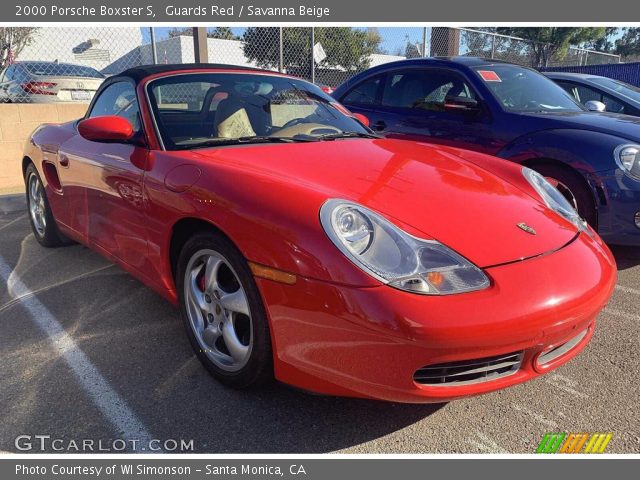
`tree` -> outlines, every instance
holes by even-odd
[[[36,27],[0,27],[0,68],[3,68],[7,65],[15,60],[25,47],[31,43],[33,36],[37,29]]]
[[[519,37],[527,41],[533,55],[532,66],[537,67],[543,67],[548,66],[552,58],[563,58],[567,53],[570,46],[583,44],[596,41],[605,37],[606,31],[604,27],[499,27],[498,33]]]
[[[354,29],[347,27],[317,27],[314,32],[315,42],[321,44],[327,57],[317,63],[325,67],[341,67],[347,70],[364,70],[370,66],[370,55],[380,50],[381,37],[377,32],[370,30]],[[260,67],[269,69],[278,68],[280,61],[280,29],[276,27],[251,27],[246,29],[243,36],[245,56]],[[283,65],[285,69],[294,69],[307,72],[311,66],[311,28],[283,28]]]
[[[626,28],[623,35],[615,43],[615,53],[620,55],[626,59],[632,58],[640,56],[640,27]]]
[[[478,32],[465,29],[461,31],[461,42],[466,48],[466,55],[472,56],[492,58],[495,39],[494,35],[496,28],[486,27],[488,28],[477,28],[473,30],[481,30],[488,33],[478,33]]]
[[[382,46],[382,37],[377,27],[368,27],[366,31],[366,39],[367,43],[371,45],[375,45],[375,51],[371,53],[381,54],[385,54],[386,53]]]
[[[528,65],[531,64],[530,46],[527,42],[506,36],[504,32],[500,35],[497,27],[475,27],[472,29],[463,29],[461,33],[461,51],[463,46],[465,55],[482,57],[503,60],[518,64]]]
[[[591,41],[586,42],[584,46],[586,48],[601,52],[609,53],[613,53],[616,45],[613,39],[622,29],[618,27],[605,27],[605,34],[601,37]]]
[[[240,37],[233,33],[230,27],[217,27],[212,30],[208,30],[207,37],[228,40],[240,40]]]
[[[233,33],[232,29],[229,27],[216,27],[213,29],[207,29],[207,37],[212,38],[228,40],[240,40],[241,38]],[[172,28],[168,33],[168,37],[189,36],[193,36],[193,28],[186,27],[184,28]]]

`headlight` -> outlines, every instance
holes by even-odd
[[[524,176],[541,197],[547,207],[559,214],[573,224],[578,228],[583,231],[590,234],[586,221],[581,218],[574,208],[564,196],[539,173],[524,166],[522,171]]]
[[[483,289],[489,286],[489,279],[480,269],[452,250],[436,241],[419,239],[405,232],[381,216],[358,204],[344,200],[330,199],[320,209],[321,223],[326,233],[336,246],[357,266],[367,273],[384,283],[399,289],[420,294],[435,295],[442,295],[466,292]]]
[[[620,167],[634,177],[640,179],[640,145],[632,144],[618,146],[614,151],[614,156],[617,163]]]

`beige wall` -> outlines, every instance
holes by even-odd
[[[88,104],[61,104],[0,104],[0,194],[23,192],[24,188],[21,169],[21,161],[23,154],[23,147],[30,133],[40,124],[49,122],[60,123],[79,118],[83,116]]]

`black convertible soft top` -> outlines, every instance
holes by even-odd
[[[129,81],[137,85],[144,79],[151,75],[188,70],[213,70],[217,69],[224,70],[240,70],[267,73],[278,75],[278,72],[252,67],[225,64],[205,63],[186,63],[184,64],[165,64],[145,65],[133,67],[106,79],[100,86],[94,96],[88,108],[84,118],[87,118],[102,91],[107,88],[110,84],[122,81]]]
[[[260,72],[277,73],[272,71],[251,67],[224,64],[202,63],[187,63],[185,64],[167,64],[145,65],[130,68],[116,75],[118,77],[127,77],[132,79],[137,84],[145,78],[151,75],[183,70],[194,70],[226,69],[243,70]]]

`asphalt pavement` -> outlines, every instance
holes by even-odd
[[[74,446],[92,443],[94,449],[117,451],[124,447],[114,440],[127,439],[126,451],[151,445],[169,451],[190,451],[206,453],[533,453],[545,432],[613,432],[607,453],[640,453],[640,248],[614,248],[619,270],[619,282],[610,304],[600,316],[594,338],[584,352],[568,364],[539,379],[498,392],[440,405],[409,405],[311,395],[277,384],[257,391],[241,392],[225,388],[210,377],[193,355],[176,310],[162,298],[93,251],[78,245],[55,249],[43,249],[32,236],[26,213],[19,210],[0,214],[0,412],[0,451],[15,452],[63,449],[75,453]]]

